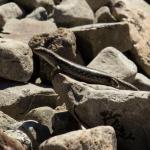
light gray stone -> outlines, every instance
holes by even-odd
[[[67,133],[62,135],[56,136],[49,139],[42,143],[39,149],[42,150],[81,150],[79,149],[86,150],[117,150],[115,132],[113,128],[108,126],[101,126],[99,127],[94,128],[87,130],[80,130],[72,132]]]
[[[0,28],[2,28],[7,21],[12,18],[19,18],[23,16],[23,12],[19,7],[18,5],[12,2],[10,3],[8,3],[0,6]]]
[[[133,42],[133,47],[131,50],[132,57],[134,57],[135,62],[146,72],[149,77],[150,75],[150,35],[150,25],[149,27],[150,21],[150,5],[148,4],[143,0],[121,0],[119,3],[119,0],[113,0],[113,4],[112,11],[111,11],[117,20],[121,21],[123,20],[128,22],[129,23],[130,33],[131,38]]]
[[[1,67],[0,73],[0,77],[7,79],[16,81],[25,82],[29,80],[30,79],[33,72],[33,64],[32,55],[32,51],[28,45],[26,44],[25,43],[10,39],[1,38],[0,41],[0,69]]]
[[[48,15],[46,9],[43,7],[39,7],[37,8],[31,12],[31,13],[26,16],[26,18],[29,18],[39,20],[47,20],[48,19]]]
[[[17,123],[17,121],[4,113],[1,111],[0,112],[0,129],[5,130],[11,129],[11,125],[15,123]]]
[[[28,43],[31,38],[35,35],[37,34],[48,33],[56,32],[57,28],[53,20],[43,21],[39,21],[34,19],[26,18],[21,20],[16,19],[12,19],[7,22],[3,28],[3,33],[0,34],[1,37],[4,37],[18,40],[23,42]],[[9,33],[10,34],[5,34],[5,33]]]
[[[15,83],[13,84],[4,82],[0,82],[0,110],[12,117],[16,119],[23,119],[24,116],[27,112],[36,107],[45,106],[49,106],[54,108],[56,107],[56,103],[57,95],[54,91],[53,89],[39,86],[37,86],[33,84],[21,84]]]
[[[93,23],[94,19],[94,14],[89,6],[85,0],[67,0],[62,0],[59,4],[54,7],[54,18],[57,25],[65,27],[71,27],[81,25],[89,24]]]
[[[137,73],[137,66],[130,60],[124,55],[121,52],[116,49],[112,47],[108,47],[104,49],[92,60],[88,66],[90,68],[101,71],[120,79],[128,81],[128,82],[132,82],[134,80],[135,76]]]
[[[150,79],[144,75],[140,73],[137,73],[133,82],[133,84],[137,87],[139,87],[137,88],[143,91],[149,91],[150,89]]]
[[[109,125],[113,126],[116,132],[118,144],[118,148],[122,150],[134,150],[132,149],[141,150],[147,150],[150,146],[149,142],[150,138],[150,118],[149,120],[150,112],[150,92],[146,91],[139,91],[117,90],[96,90],[92,88],[87,85],[84,85],[79,82],[62,75],[58,74],[53,81],[53,85],[55,90],[65,102],[68,110],[75,116],[78,118],[83,126],[89,128],[101,125]]]
[[[77,37],[78,42],[81,49],[81,53],[83,57],[84,55],[84,60],[87,60],[88,64],[103,48],[105,48],[111,45],[111,46],[116,48],[122,52],[124,52],[132,48],[132,42],[130,38],[129,29],[129,27],[127,23],[123,22],[118,22],[120,23],[103,23],[88,25],[80,26],[72,28],[69,29],[74,32]]]
[[[101,7],[106,5],[109,4],[110,0],[86,0],[90,6],[93,10],[94,12]]]
[[[100,8],[95,12],[95,23],[103,23],[112,22],[116,22],[116,21],[115,17],[111,14],[109,7],[105,6]]]

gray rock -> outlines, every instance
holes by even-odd
[[[59,4],[54,7],[54,18],[57,25],[65,27],[71,27],[81,25],[89,24],[93,23],[94,19],[94,15],[91,9],[85,0],[71,0],[73,1],[67,0],[62,0]]]
[[[87,60],[87,62],[91,61],[102,49],[111,45],[111,46],[116,48],[122,52],[124,52],[132,48],[132,42],[130,38],[129,29],[129,27],[127,23],[123,22],[118,22],[120,23],[108,23],[98,24],[88,25],[71,28],[69,29],[74,32],[77,37],[77,39],[79,42],[79,46],[81,49],[81,53],[84,57],[84,60]]]
[[[0,34],[1,37],[4,37],[18,40],[23,42],[28,43],[31,38],[35,35],[38,34],[47,33],[51,33],[57,30],[57,28],[53,20],[44,21],[40,21],[33,19],[26,18],[21,20],[16,19],[12,19],[7,22],[3,28],[3,33]],[[5,33],[9,33],[10,34],[5,34]]]
[[[87,150],[117,150],[115,132],[113,128],[108,126],[104,127],[105,126],[100,126],[102,127],[98,127],[87,130],[80,130],[57,136],[54,137],[49,139],[42,143],[39,149],[42,150],[80,150],[78,149]]]
[[[131,82],[133,81],[135,76],[137,73],[137,66],[124,55],[119,51],[116,49],[112,47],[108,47],[104,49],[92,60],[88,66],[90,68],[101,71],[120,79],[125,80],[129,82]]]
[[[12,18],[19,18],[23,16],[23,12],[19,7],[18,5],[12,2],[10,3],[8,3],[0,6],[0,30],[8,20]]]
[[[17,121],[4,113],[1,111],[0,112],[0,129],[5,130],[11,129],[11,124],[17,123]]]
[[[0,77],[7,79],[16,81],[25,82],[29,80],[30,79],[33,72],[33,67],[32,52],[28,45],[22,42],[16,41],[17,40],[5,39],[1,38],[0,41],[0,66],[1,70],[0,73]]]
[[[55,135],[64,134],[64,133],[79,129],[79,125],[69,112],[65,110],[61,111],[57,111],[49,107],[40,107],[33,109],[26,115],[26,119],[32,119],[37,121],[43,125],[47,126],[51,134],[51,136]]]
[[[54,4],[54,1],[52,0],[14,0],[16,3],[22,6],[27,9],[34,9],[41,6],[45,7],[48,12],[51,13],[52,12],[52,8]]]
[[[130,35],[133,42],[133,47],[131,50],[132,56],[137,64],[146,72],[149,77],[150,75],[150,56],[149,58],[150,52],[150,25],[149,27],[150,21],[150,5],[149,5],[143,0],[121,0],[119,3],[118,0],[113,0],[113,7],[112,11],[111,11],[117,20],[121,21],[123,20],[128,22],[129,23],[130,31]]]
[[[150,79],[144,75],[140,73],[137,73],[133,82],[133,84],[137,87],[139,87],[137,88],[143,91],[150,91]]]
[[[35,19],[38,20],[47,20],[48,19],[48,15],[46,9],[43,7],[39,7],[37,8],[30,13],[30,14],[25,17],[28,18]]]
[[[106,5],[110,3],[111,0],[86,0],[91,8],[92,8],[94,12],[101,7]]]
[[[109,7],[105,6],[104,6],[100,8],[95,12],[95,23],[103,23],[112,22],[116,22],[116,21],[115,17],[111,14]]]
[[[57,95],[54,91],[53,89],[39,86],[34,85],[29,83],[30,84],[22,85],[17,83],[11,84],[4,82],[0,82],[0,110],[12,117],[18,119],[23,119],[24,116],[27,112],[36,107],[45,106],[50,106],[54,108],[56,107],[56,103]]]
[[[54,88],[55,90],[65,102],[68,110],[79,119],[83,126],[90,128],[100,125],[109,125],[113,126],[116,132],[118,143],[118,148],[122,150],[134,150],[132,149],[141,150],[146,150],[150,148],[149,139],[150,141],[150,122],[149,118],[150,112],[150,92],[144,91],[112,90],[96,90],[88,86],[88,83],[86,86],[74,80],[58,74],[53,81]]]

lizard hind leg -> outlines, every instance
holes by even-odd
[[[61,67],[57,66],[52,68],[54,69],[51,71],[51,79],[53,79],[54,78],[56,74],[60,73],[60,68]]]

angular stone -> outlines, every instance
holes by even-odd
[[[0,30],[8,20],[14,18],[19,18],[23,16],[23,12],[19,7],[18,5],[12,2],[10,3],[8,3],[0,6]]]
[[[0,110],[4,111],[3,112],[16,119],[23,119],[24,115],[31,109],[36,108],[34,107],[47,106],[56,107],[56,103],[57,95],[54,91],[53,89],[39,86],[34,85],[29,83],[29,84],[22,85],[17,83],[7,83],[6,81],[4,82],[1,81],[0,84]]]
[[[94,15],[91,9],[85,0],[67,0],[62,0],[61,2],[54,7],[54,18],[57,25],[64,27],[72,27],[80,25],[90,24],[93,23],[94,19]]]
[[[149,118],[150,114],[150,92],[146,91],[139,91],[117,90],[96,90],[87,85],[89,84],[84,85],[79,82],[59,74],[53,79],[53,85],[55,90],[65,102],[68,110],[74,115],[78,118],[83,125],[84,126],[89,128],[101,125],[109,125],[113,126],[116,132],[118,143],[118,148],[122,150],[134,150],[132,149],[141,150],[146,150],[150,146],[148,142],[150,138],[150,122]]]
[[[88,64],[102,49],[111,45],[111,46],[116,48],[122,52],[124,52],[132,48],[132,42],[130,38],[129,29],[129,27],[127,23],[123,22],[118,22],[120,23],[108,23],[98,24],[88,25],[71,28],[69,29],[74,32],[77,37],[78,44],[81,49],[81,51],[80,49],[82,55],[87,62]]]
[[[49,13],[53,12],[52,11],[52,8],[54,4],[54,1],[52,0],[14,0],[16,3],[22,6],[27,9],[32,9],[42,6],[46,8]]]
[[[98,127],[86,130],[80,130],[72,132],[67,133],[62,135],[56,136],[47,140],[41,144],[40,149],[41,150],[79,150],[79,149],[86,150],[117,150],[115,132],[113,128],[108,126],[101,126],[99,127]]]
[[[124,55],[119,51],[116,49],[112,47],[108,47],[104,49],[92,60],[88,66],[90,68],[101,71],[120,79],[125,80],[129,82],[132,82],[134,80],[135,76],[137,73],[137,66]]]
[[[4,33],[1,33],[0,36],[3,37],[14,39],[27,43],[28,43],[31,38],[35,35],[38,34],[47,33],[51,33],[57,30],[57,28],[53,20],[44,21],[40,21],[33,19],[26,18],[21,20],[16,19],[12,19],[7,22],[3,28],[3,31]],[[4,34],[6,33],[10,33],[8,34]]]
[[[106,5],[110,3],[109,2],[112,0],[86,0],[91,8],[92,8],[94,12],[101,7]]]
[[[4,113],[1,111],[0,112],[0,129],[5,130],[11,129],[11,125],[15,123],[17,123],[17,121]]]
[[[105,6],[100,8],[95,12],[95,23],[103,23],[112,22],[116,22],[115,16],[114,18],[110,11],[109,7]]]
[[[114,0],[113,3],[112,11],[111,11],[116,18],[117,20],[121,21],[123,20],[128,22],[129,23],[131,39],[132,39],[133,47],[131,50],[132,55],[134,58],[137,64],[146,72],[149,77],[150,75],[150,33],[150,25],[149,27],[150,21],[150,5],[149,5],[143,0],[121,0],[119,3],[118,0]]]
[[[26,18],[28,18],[44,21],[42,20],[47,20],[48,19],[48,15],[46,9],[43,7],[39,7],[37,8],[31,12],[31,13],[26,16]]]
[[[25,82],[29,80],[30,79],[33,72],[33,64],[32,55],[32,51],[28,45],[22,42],[16,41],[17,40],[6,39],[1,38],[0,41],[0,66],[1,70],[0,73],[0,77],[7,79],[16,81]]]
[[[133,82],[133,84],[137,87],[139,87],[137,88],[143,91],[150,91],[150,79],[144,75],[140,73],[137,73]]]

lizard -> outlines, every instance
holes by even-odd
[[[101,72],[84,66],[77,64],[66,59],[57,54],[51,50],[43,47],[40,47],[40,46],[33,49],[33,53],[34,53],[43,59],[49,64],[55,68],[53,69],[61,72],[73,78],[87,83],[96,84],[100,84],[114,87],[115,88],[125,90],[138,90],[136,87],[131,84],[127,82],[112,76],[107,74],[108,73]]]

